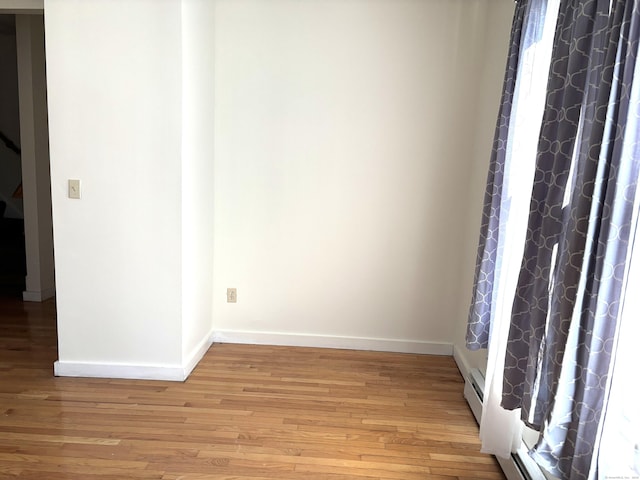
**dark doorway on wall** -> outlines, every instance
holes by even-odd
[[[0,218],[0,296],[21,297],[26,285],[25,283],[26,273],[26,257],[24,235],[24,220],[17,218]]]
[[[26,256],[24,230],[24,212],[22,202],[21,153],[20,146],[20,117],[19,104],[16,29],[15,14],[0,14],[0,295],[20,297],[25,289],[26,267]]]
[[[0,131],[4,131],[5,139],[0,145],[0,197],[4,207],[2,232],[6,234],[4,241],[0,240],[7,254],[4,258],[0,251],[0,290],[2,286],[2,277],[8,290],[14,292],[22,286],[22,299],[33,302],[40,302],[55,295],[54,261],[51,199],[45,41],[43,6],[34,4],[18,10],[0,9],[0,62],[5,61],[0,66]]]

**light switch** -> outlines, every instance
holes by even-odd
[[[76,179],[69,179],[68,182],[68,197],[71,199],[80,199],[81,197],[80,184],[80,180]]]
[[[235,288],[227,288],[227,303],[236,303],[237,301],[237,289]]]

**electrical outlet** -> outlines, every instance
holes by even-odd
[[[80,180],[76,179],[69,179],[68,182],[68,198],[73,199],[80,199],[81,197],[80,186]]]
[[[237,301],[237,289],[235,288],[227,288],[227,303],[236,303]]]

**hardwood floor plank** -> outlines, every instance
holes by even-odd
[[[52,301],[34,305],[0,297],[0,479],[89,480],[142,479],[171,480],[300,480],[417,480],[504,479],[494,458],[481,453],[477,427],[462,395],[463,382],[451,357],[341,350],[224,344],[212,346],[186,382],[171,382],[84,378],[53,378],[52,365],[56,358],[55,309]]]

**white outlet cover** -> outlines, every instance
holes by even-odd
[[[68,197],[72,199],[80,199],[81,197],[80,184],[80,180],[76,179],[69,179],[68,182]]]

